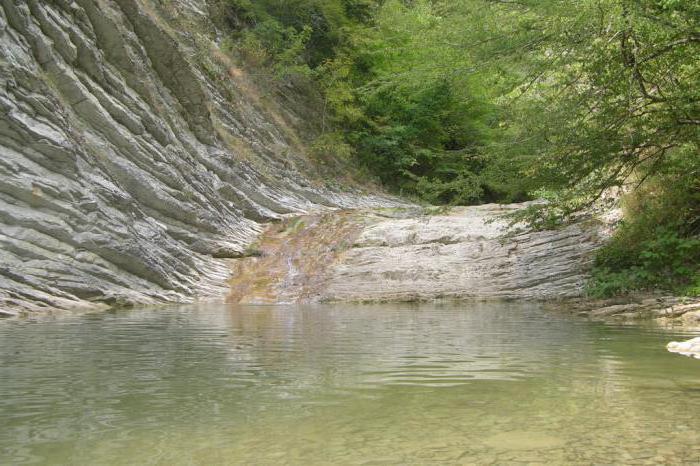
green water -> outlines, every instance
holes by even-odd
[[[28,320],[0,320],[0,464],[140,465],[297,464],[700,464],[700,362],[665,352],[667,341],[690,338],[690,334],[669,333],[650,326],[617,326],[591,323],[565,314],[546,312],[534,305],[498,304],[270,307],[188,306]]]

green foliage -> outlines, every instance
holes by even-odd
[[[583,0],[573,10],[569,2],[534,2],[527,8],[535,27],[525,65],[525,78],[507,99],[513,116],[508,124],[517,139],[531,142],[504,147],[500,157],[509,159],[526,149],[529,180],[532,184],[558,191],[558,202],[543,206],[544,210],[556,210],[565,218],[595,203],[609,188],[623,186],[633,178],[647,180],[673,171],[678,158],[698,158],[700,90],[697,85],[700,63],[697,59],[700,42],[700,6],[698,2],[603,0]]]
[[[303,55],[311,39],[312,31],[311,26],[304,26],[299,30],[289,27],[270,17],[257,21],[251,26],[238,31],[233,41],[229,40],[230,48],[234,49],[248,65],[260,69],[267,68],[273,70],[275,77],[282,78],[291,74],[306,75],[310,74],[310,69],[304,59]]]
[[[607,198],[614,187],[630,192],[624,221],[609,244],[599,252],[589,292],[597,296],[653,289],[695,294],[700,290],[700,149],[700,89],[697,84],[700,73],[700,2],[644,0],[582,0],[573,5],[567,1],[520,1],[504,9],[521,12],[519,32],[511,42],[525,45],[515,67],[509,68],[514,87],[500,98],[507,116],[501,133],[509,144],[493,144],[489,147],[499,168],[507,162],[524,177],[523,188],[548,201],[519,213],[515,220],[524,220],[538,228],[555,227]],[[636,205],[631,207],[629,199],[636,199]]]
[[[682,237],[673,228],[659,227],[654,232],[654,236],[640,243],[631,245],[618,240],[607,246],[600,252],[589,289],[589,294],[595,297],[605,297],[637,290],[666,290],[691,295],[700,295],[700,239]],[[625,237],[624,231],[619,237]]]
[[[235,48],[250,65],[258,67],[274,65],[280,75],[291,74],[301,71],[295,67],[303,66],[302,72],[318,67],[326,60],[334,56],[337,48],[343,41],[346,34],[346,29],[358,21],[363,21],[369,18],[374,2],[370,0],[216,0],[220,7],[217,8],[231,32]]]
[[[226,18],[232,26],[233,49],[249,64],[260,69],[272,69],[279,80],[291,75],[313,76],[323,95],[324,106],[321,110],[321,132],[342,128],[343,142],[333,136],[340,152],[353,153],[355,161],[377,175],[385,185],[401,193],[435,203],[469,203],[499,199],[504,183],[499,187],[482,176],[488,164],[484,155],[496,109],[482,83],[445,66],[449,61],[462,68],[469,66],[470,58],[459,47],[445,47],[441,42],[448,36],[459,39],[458,27],[445,11],[443,3],[424,0],[407,3],[391,0],[382,3],[371,0],[264,0],[253,2],[246,0],[227,0]]]
[[[612,239],[598,254],[590,287],[590,293],[595,296],[605,296],[639,290],[663,290],[692,295],[700,295],[700,179],[697,175],[698,169],[686,171],[687,163],[681,163],[678,171],[675,175],[656,180],[628,198],[625,204],[625,217]]]
[[[454,69],[468,68],[471,59],[465,51],[443,44],[448,36],[458,37],[459,25],[453,17],[444,14],[444,3],[419,0],[411,3],[389,0],[376,10],[371,27],[358,27],[334,59],[326,62],[322,71],[325,94],[333,117],[333,123],[345,129],[347,141],[356,148],[357,160],[377,175],[385,185],[403,194],[436,204],[464,204],[499,199],[498,189],[492,188],[484,174],[488,163],[485,148],[489,140],[496,117],[496,108],[482,82]]]
[[[431,83],[424,83],[420,89],[402,86],[383,87],[380,91],[366,94],[361,100],[365,117],[362,122],[349,137],[357,148],[359,159],[380,177],[385,184],[399,189],[408,194],[417,195],[426,201],[438,204],[455,203],[473,203],[480,200],[485,192],[477,175],[485,162],[478,152],[485,136],[478,125],[480,108],[475,104],[471,107],[458,97],[454,84],[444,80]]]
[[[325,165],[337,160],[348,161],[352,160],[355,154],[353,147],[346,143],[342,134],[335,132],[330,133],[325,133],[318,137],[312,144],[310,148],[311,155],[317,163]]]
[[[630,208],[612,243],[600,253],[591,290],[595,294],[654,288],[698,289],[698,182],[700,171],[700,59],[700,1],[675,0],[219,0],[221,16],[230,27],[232,48],[247,62],[280,80],[302,75],[323,95],[323,107],[318,109],[321,134],[310,152],[320,163],[341,171],[335,160],[350,161],[372,172],[384,185],[400,193],[435,204],[468,204],[492,201],[546,200],[520,212],[515,218],[539,229],[556,228],[621,189],[645,204],[643,208]]]

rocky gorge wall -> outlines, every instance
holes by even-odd
[[[225,258],[238,257],[261,230],[260,223],[321,209],[395,205],[396,201],[324,188],[310,173],[294,128],[294,112],[263,105],[253,83],[220,51],[218,33],[208,21],[206,0],[0,0],[0,279],[0,312],[10,315],[20,310],[66,309],[135,303],[175,302],[224,295],[230,270]]]
[[[222,50],[220,32],[211,24],[207,0],[0,0],[0,315],[47,310],[104,308],[113,305],[148,304],[228,297],[231,302],[375,301],[456,298],[556,299],[581,295],[592,253],[601,241],[599,224],[583,222],[555,232],[524,232],[506,238],[499,215],[522,206],[481,206],[430,212],[399,200],[324,181],[305,154],[304,134],[309,120],[293,99],[267,92]]]

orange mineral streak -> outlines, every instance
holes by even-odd
[[[230,281],[231,289],[227,301],[231,303],[255,304],[304,303],[317,301],[331,265],[342,259],[344,252],[350,249],[362,230],[364,221],[356,214],[349,212],[335,212],[326,214],[295,217],[278,224],[271,225],[263,234],[257,245],[252,248],[251,256],[233,261],[233,277]]]

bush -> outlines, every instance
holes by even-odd
[[[322,165],[331,165],[337,162],[347,162],[353,159],[354,155],[353,148],[345,142],[344,136],[340,133],[335,132],[324,134],[318,137],[311,146],[310,151],[311,155],[316,162]]]
[[[624,231],[609,245],[602,250],[598,256],[589,290],[589,294],[595,297],[605,297],[640,290],[661,290],[693,295],[700,295],[700,238],[682,238],[674,229],[667,227],[658,227],[654,233],[654,237],[635,245],[626,244],[620,239],[625,237]]]
[[[250,65],[261,66],[259,57],[265,55],[264,65],[275,64],[280,68],[303,65],[307,68],[314,68],[335,56],[336,48],[342,43],[345,33],[344,28],[356,21],[366,21],[375,2],[367,0],[218,0],[215,10],[224,20],[241,49],[243,58],[251,57],[255,60]]]
[[[627,198],[625,204],[625,219],[617,229],[609,244],[602,248],[597,255],[589,292],[592,296],[601,297],[641,290],[660,290],[693,295],[700,295],[700,187],[696,176],[697,170],[682,164],[676,174],[658,178],[642,190]]]

